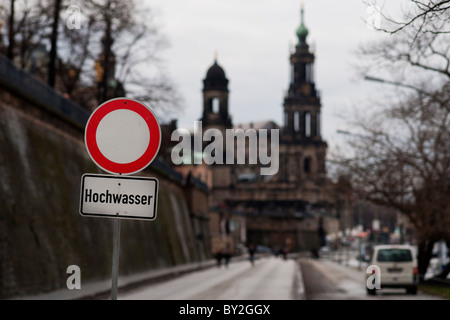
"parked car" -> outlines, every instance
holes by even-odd
[[[248,254],[248,249],[244,244],[238,243],[239,244],[235,244],[235,254],[237,255],[241,255]]]
[[[257,245],[256,248],[256,253],[263,254],[273,254],[273,252],[274,254],[273,249],[270,248],[270,247],[263,245]]]
[[[379,267],[380,271],[380,288],[405,288],[409,294],[417,294],[418,278],[418,271],[416,254],[413,246],[407,245],[376,245],[373,249],[371,257],[369,261],[369,265],[374,265]],[[367,288],[367,294],[376,294],[376,289],[371,289]],[[366,274],[366,280],[370,275],[371,274]]]

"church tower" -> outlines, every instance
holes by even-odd
[[[201,119],[203,134],[209,129],[216,129],[220,131],[222,135],[222,146],[226,146],[226,130],[232,128],[232,122],[228,107],[228,103],[229,91],[228,87],[229,81],[223,68],[218,63],[216,53],[213,65],[209,67],[203,80],[203,111]],[[226,164],[225,151],[220,155],[215,155],[215,150],[211,153],[215,157],[222,157],[222,164],[205,165],[208,167],[208,186],[210,190],[210,206],[214,207],[223,203],[225,198],[229,196],[229,190],[231,182],[231,174],[232,166]],[[203,140],[203,150],[211,142]]]
[[[289,88],[283,102],[284,122],[281,137],[281,143],[285,145],[285,149],[289,155],[285,154],[280,164],[280,168],[285,168],[284,172],[281,172],[281,179],[293,182],[298,180],[311,179],[315,180],[325,173],[325,160],[327,144],[322,140],[320,123],[321,113],[321,104],[319,94],[315,87],[314,70],[315,54],[311,52],[308,44],[306,40],[309,32],[304,23],[304,10],[302,5],[300,25],[297,29],[296,33],[298,40],[295,50],[290,56],[290,75]]]
[[[228,82],[229,82],[223,69],[217,62],[217,57],[215,57],[214,64],[209,68],[203,81],[203,114],[201,120],[204,128],[209,127],[213,127],[219,129],[228,129],[232,127],[231,118],[228,111],[228,97],[229,93],[228,86]]]

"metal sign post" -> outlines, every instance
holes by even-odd
[[[117,300],[118,282],[119,257],[120,239],[120,235],[121,219],[117,218],[114,219],[113,242],[113,247],[112,270],[112,281],[111,300]]]

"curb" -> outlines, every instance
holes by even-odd
[[[207,260],[204,261],[181,265],[128,275],[119,275],[118,280],[118,293],[137,288],[141,286],[173,278],[188,273],[211,267],[216,266],[216,260]],[[108,300],[111,294],[111,279],[103,279],[96,281],[91,281],[87,283],[81,284],[81,289],[77,290],[71,290],[64,288],[46,293],[16,297],[12,298],[8,300]]]

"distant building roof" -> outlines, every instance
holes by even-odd
[[[215,60],[213,65],[209,68],[207,72],[206,77],[203,81],[204,85],[204,91],[211,90],[221,90],[226,91],[228,90],[227,86],[229,81],[226,77],[224,69],[217,63],[217,60]]]
[[[252,128],[256,130],[263,129],[280,129],[280,127],[278,124],[271,120],[264,120],[266,121],[261,121],[245,123],[237,124],[233,126],[233,129],[237,129],[240,128],[244,130],[246,130]]]

